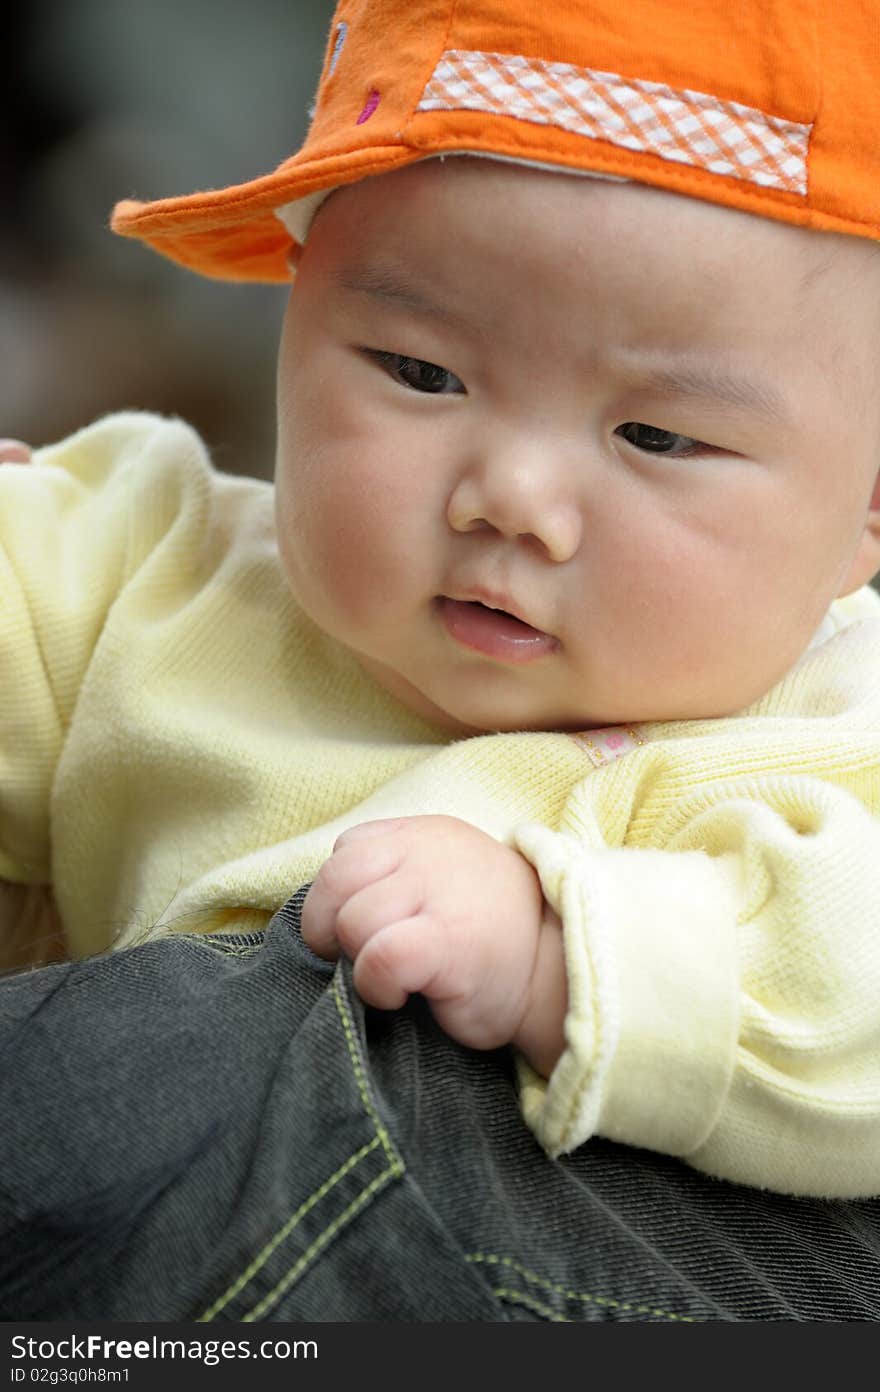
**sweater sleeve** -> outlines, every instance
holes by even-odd
[[[53,781],[88,668],[113,608],[129,577],[174,530],[183,494],[193,494],[192,486],[172,480],[173,468],[190,459],[190,476],[208,468],[196,435],[181,423],[133,413],[106,418],[60,444],[37,452],[32,465],[4,465],[0,473],[0,879],[20,884],[51,883],[50,813]]]
[[[544,1146],[555,1155],[572,1149],[594,1134],[675,1155],[713,1176],[790,1193],[860,1198],[880,1191],[880,822],[847,790],[811,777],[781,774],[763,779],[760,790],[722,797],[686,822],[659,849],[612,847],[531,825],[519,829],[516,843],[540,874],[546,897],[563,921],[569,989],[566,1048],[548,1083],[520,1064],[523,1113]]]

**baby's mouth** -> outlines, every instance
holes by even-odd
[[[538,629],[503,609],[493,608],[479,601],[458,600],[440,595],[438,603],[441,620],[448,634],[457,642],[470,649],[504,662],[525,663],[547,655],[558,647],[558,642],[553,636]]]

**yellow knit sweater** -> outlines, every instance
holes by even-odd
[[[0,880],[53,883],[71,953],[83,955],[172,932],[261,928],[280,903],[315,874],[342,828],[380,816],[437,813],[459,816],[515,846],[532,862],[564,923],[570,995],[566,1050],[548,1084],[521,1065],[523,1114],[551,1153],[572,1149],[594,1133],[677,1155],[711,1174],[791,1192],[856,1196],[880,1193],[880,599],[868,589],[834,606],[821,634],[793,671],[763,699],[735,718],[643,725],[632,731],[497,734],[453,741],[399,705],[364,675],[352,656],[309,623],[286,590],[273,539],[272,492],[266,484],[214,474],[199,439],[184,425],[141,414],[108,418],[38,456],[36,465],[0,469]]]

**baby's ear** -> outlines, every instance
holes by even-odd
[[[878,473],[871,499],[863,533],[845,580],[839,591],[839,597],[851,593],[869,582],[880,570],[880,473]]]

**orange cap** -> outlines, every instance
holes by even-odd
[[[124,200],[113,211],[112,230],[142,240],[164,255],[201,274],[231,280],[282,281],[291,279],[290,261],[305,233],[309,213],[330,189],[446,152],[492,155],[532,165],[630,179],[794,224],[880,240],[880,6],[873,0],[575,0],[340,0],[332,23],[313,122],[302,148],[272,173],[242,185],[146,203]]]

